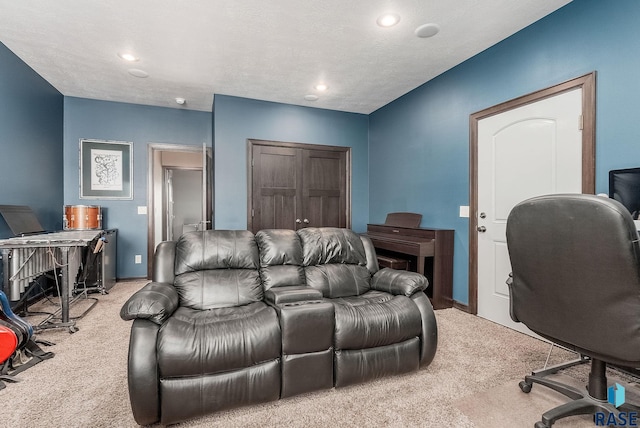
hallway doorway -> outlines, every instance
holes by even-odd
[[[184,232],[202,230],[202,209],[203,201],[201,197],[202,193],[202,168],[164,167],[165,205],[163,218],[163,227],[164,233],[161,240],[177,240]]]
[[[148,213],[147,277],[151,278],[153,270],[153,256],[157,245],[164,240],[177,240],[181,234],[188,231],[210,229],[212,225],[213,212],[212,205],[212,149],[208,147],[149,143],[148,148]]]

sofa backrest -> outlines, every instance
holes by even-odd
[[[321,291],[324,297],[332,298],[361,295],[370,289],[371,273],[367,267],[367,258],[363,243],[359,236],[353,230],[338,228],[305,228],[297,231],[302,245],[303,263],[307,284],[310,286]]]
[[[256,233],[255,238],[259,249],[260,265],[260,273],[265,291],[273,287],[280,287],[305,285],[305,277],[302,265],[303,260],[300,239],[294,230],[276,229],[266,229]]]
[[[262,300],[264,291],[259,276],[259,260],[258,249],[253,233],[246,231],[207,230],[199,232],[188,232],[181,236],[175,245],[174,284],[180,297],[180,305],[202,310],[243,305]]]

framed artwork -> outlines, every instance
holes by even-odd
[[[132,188],[132,142],[127,142],[80,139],[80,199],[133,199]]]

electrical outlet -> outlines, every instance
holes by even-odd
[[[142,256],[140,255],[135,255],[135,264],[141,264],[142,262]]]

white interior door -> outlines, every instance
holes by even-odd
[[[555,193],[582,193],[582,133],[580,123],[582,111],[582,89],[579,88],[480,120],[478,126],[478,250],[477,258],[478,274],[478,315],[482,317],[517,330],[530,333],[524,325],[512,321],[509,312],[509,291],[505,282],[511,270],[506,241],[506,220],[512,208],[521,201],[534,196]]]

